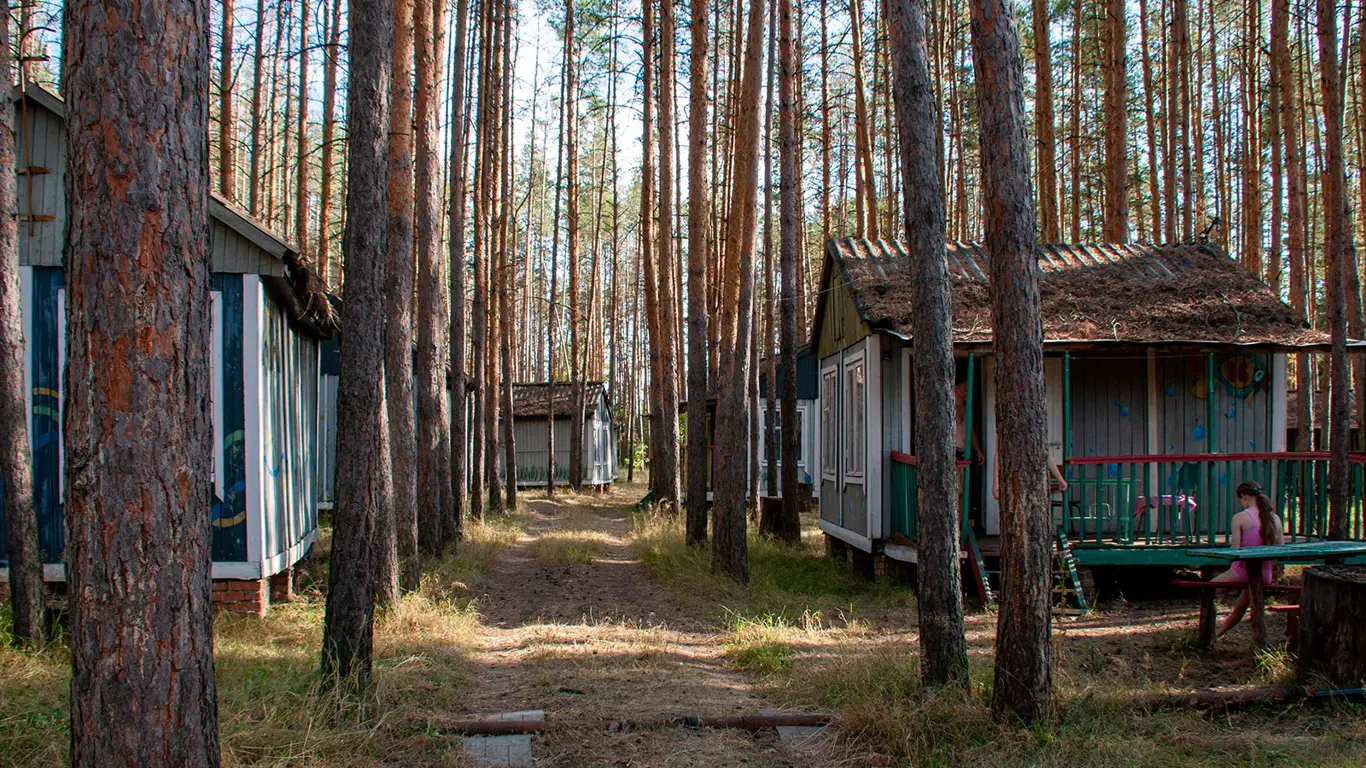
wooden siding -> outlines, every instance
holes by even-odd
[[[600,395],[594,413],[584,418],[583,471],[583,484],[588,485],[609,485],[617,480],[617,436],[606,398]],[[544,487],[547,478],[548,444],[547,420],[543,417],[514,417],[514,437],[516,447],[518,486]],[[555,479],[557,484],[568,485],[569,443],[569,417],[555,419]],[[499,455],[499,473],[504,472],[502,443],[500,442]]]
[[[65,169],[65,135],[60,117],[32,100],[22,100],[15,104],[18,133],[16,144],[17,185],[16,189],[19,217],[19,265],[24,266],[61,267],[65,227],[65,206],[63,181]]]
[[[66,138],[61,100],[53,94],[43,93],[15,100],[17,134],[16,141],[17,191],[19,219],[19,265],[24,266],[62,267],[66,216],[64,188]],[[284,265],[280,258],[287,247],[277,236],[214,198],[210,205],[209,247],[211,258],[210,270],[215,273],[284,276]]]
[[[238,274],[257,274],[273,276],[284,276],[284,266],[281,261],[228,226],[221,220],[214,218],[210,223],[211,271],[216,272]]]
[[[282,309],[263,293],[263,322],[260,350],[260,418],[262,505],[265,535],[262,552],[266,559],[285,552],[302,541],[316,526],[316,502],[315,485],[318,437],[319,344],[316,340],[292,331]]]
[[[817,337],[816,356],[822,360],[860,341],[871,333],[868,325],[861,320],[845,279],[837,270],[831,270],[828,284],[822,287],[828,292],[819,326],[816,330]]]

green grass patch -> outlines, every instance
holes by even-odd
[[[782,642],[767,641],[751,645],[733,646],[727,649],[727,657],[739,668],[762,674],[771,674],[788,669],[791,665],[796,652],[792,647]]]
[[[634,533],[643,561],[691,607],[717,621],[725,621],[729,615],[755,616],[770,615],[795,623],[813,615],[821,616],[827,625],[851,619],[869,610],[906,612],[914,610],[913,593],[909,587],[867,579],[853,572],[846,563],[824,556],[822,534],[810,523],[799,546],[790,546],[751,534],[748,540],[750,578],[748,586],[740,586],[727,577],[712,573],[710,548],[689,548],[684,541],[681,518],[642,512],[634,517]]]

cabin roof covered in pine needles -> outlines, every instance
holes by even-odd
[[[1189,243],[1172,245],[1130,244],[1039,245],[1038,256],[1042,313],[1046,343],[1192,343],[1250,345],[1283,348],[1328,347],[1329,334],[1312,328],[1268,287],[1212,244]],[[821,298],[813,328],[817,329],[832,279],[842,277],[850,291],[861,320],[872,329],[910,338],[914,297],[909,255],[901,242],[833,237],[828,243]],[[953,242],[946,246],[952,282],[953,341],[962,344],[991,343],[992,335],[987,255],[981,244]]]
[[[553,405],[555,418],[567,418],[574,412],[573,403],[573,387],[569,382],[514,383],[513,388],[513,410],[515,418],[544,418]],[[600,381],[584,382],[583,399],[583,413],[587,415],[592,413],[597,407],[600,397],[605,396],[604,383]]]

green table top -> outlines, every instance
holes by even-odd
[[[1226,547],[1189,550],[1191,555],[1200,556],[1229,561],[1262,560],[1314,560],[1332,557],[1345,557],[1359,555],[1366,555],[1366,541],[1314,541],[1288,544],[1238,548]]]

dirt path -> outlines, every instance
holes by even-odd
[[[776,766],[812,764],[811,747],[789,748],[771,734],[758,736],[726,731],[689,731],[673,727],[612,734],[595,725],[610,720],[637,720],[684,715],[715,716],[753,714],[764,704],[752,694],[747,678],[727,666],[721,641],[712,627],[683,611],[648,574],[632,543],[628,491],[616,491],[605,496],[585,495],[548,500],[539,492],[523,502],[525,531],[500,559],[485,582],[478,604],[485,626],[484,648],[476,659],[481,668],[466,715],[532,709],[544,710],[549,721],[570,724],[536,740],[537,765],[706,766],[751,765]]]

